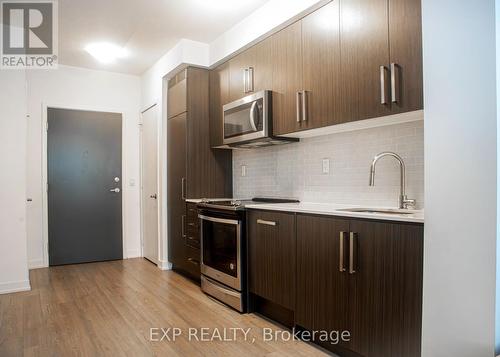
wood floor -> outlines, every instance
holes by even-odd
[[[28,292],[0,295],[0,356],[185,356],[300,356],[327,355],[322,350],[300,341],[264,342],[262,333],[265,328],[282,329],[281,327],[253,314],[242,315],[209,298],[201,292],[198,286],[174,272],[161,271],[152,264],[142,259],[128,260],[37,269],[30,272],[32,290]],[[237,334],[236,341],[222,341],[208,342],[189,340],[188,329],[193,327],[201,339],[201,327],[209,328],[210,335],[216,330],[222,332],[231,328],[251,328],[246,342],[242,333]],[[181,328],[182,334],[174,341],[151,341],[151,328],[170,328]],[[153,337],[157,340],[163,336],[162,330],[153,330]]]

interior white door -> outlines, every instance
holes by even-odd
[[[141,197],[142,201],[142,215],[143,257],[158,265],[158,233],[159,229],[158,222],[158,111],[156,105],[143,112],[142,119],[143,122],[142,129],[142,189]]]

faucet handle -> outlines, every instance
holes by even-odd
[[[414,199],[410,199],[406,197],[408,196],[402,196],[401,199],[401,208],[406,209],[407,209],[410,207],[414,208],[416,204],[416,200]]]

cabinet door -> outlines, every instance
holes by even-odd
[[[310,330],[342,331],[349,330],[347,322],[348,300],[348,283],[349,276],[346,271],[341,272],[341,254],[344,264],[347,268],[347,242],[350,221],[329,217],[297,215],[297,283],[296,324]]]
[[[423,77],[422,70],[421,3],[419,0],[389,0],[390,61],[392,70],[391,76],[391,108],[393,113],[397,113],[423,109]]]
[[[295,215],[286,213],[262,211],[249,211],[247,216],[249,257],[249,288],[251,292],[291,310],[295,308]]]
[[[272,50],[273,72],[272,88],[273,90],[273,133],[277,135],[299,131],[301,128],[301,122],[299,122],[297,99],[298,92],[303,90],[302,61],[302,47],[301,22],[299,21],[272,36]]]
[[[222,107],[229,102],[229,63],[225,63],[210,71],[209,98],[210,104],[210,143],[211,147],[215,147],[223,145],[223,114]]]
[[[351,318],[351,336],[350,349],[364,356],[379,357],[399,356],[412,357],[420,356],[422,288],[423,234],[423,225],[401,224],[355,220],[351,220],[350,231],[354,233],[353,242],[353,265],[355,273],[349,275],[351,305],[349,311]]]
[[[273,62],[271,58],[272,54],[272,48],[273,42],[271,37],[269,37],[252,47],[253,57],[253,61],[251,65],[253,69],[253,78],[250,80],[253,81],[253,92],[258,92],[264,90],[272,90],[273,66]]]
[[[168,204],[168,224],[169,260],[176,266],[184,267],[185,262],[185,240],[184,236],[185,228],[183,225],[185,222],[186,208],[183,196],[184,191],[183,186],[186,176],[186,133],[187,119],[186,112],[175,117],[168,119],[167,124],[168,135],[167,144],[167,162],[168,178],[167,182],[168,186],[167,194]]]
[[[382,116],[391,114],[390,107],[389,86],[390,82],[389,65],[388,0],[341,0],[341,59],[342,85],[344,92],[342,99],[342,121],[346,122]],[[385,68],[381,75],[381,65]],[[383,82],[385,90],[380,90]]]
[[[179,73],[168,82],[167,111],[167,118],[171,118],[180,114],[187,110],[187,82],[186,77],[187,69]]]
[[[341,98],[342,94],[340,56],[340,6],[339,1],[334,1],[309,15],[302,20],[303,75],[304,88],[307,92],[306,97],[306,107],[307,115],[302,125],[303,129],[308,129],[322,127],[342,122],[341,113]]]
[[[229,62],[230,79],[229,102],[231,102],[240,99],[249,94],[246,92],[245,83],[245,70],[252,66],[254,62],[255,56],[255,52],[250,48],[234,57]]]

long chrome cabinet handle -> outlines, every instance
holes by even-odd
[[[185,187],[186,179],[183,177],[181,180],[181,197],[184,201],[186,198],[186,191]]]
[[[387,68],[384,66],[380,66],[380,96],[381,94],[380,100],[381,104],[387,104],[386,91],[386,74]]]
[[[346,233],[345,231],[341,231],[340,233],[339,240],[339,271],[341,272],[345,272],[346,270],[344,263],[344,242]]]
[[[302,91],[297,91],[296,94],[296,109],[297,123],[300,123],[301,119],[301,99]]]
[[[308,120],[308,92],[304,90],[302,92],[302,121],[304,121],[304,122]]]
[[[257,224],[272,226],[276,226],[277,224],[277,222],[264,220],[260,219],[257,219]]]
[[[248,77],[247,88],[248,92],[253,92],[254,90],[254,69],[253,67],[249,67],[248,70]]]
[[[391,63],[390,65],[391,77],[391,100],[394,104],[395,103],[399,102],[399,74],[400,69],[398,65],[395,63]]]
[[[248,78],[248,70],[246,67],[243,71],[243,89],[244,93],[248,93],[248,86],[247,82]]]
[[[183,215],[181,217],[181,222],[182,226],[181,231],[182,237],[186,238],[185,229],[185,221],[186,217],[187,216]]]
[[[349,274],[353,274],[356,273],[356,264],[355,259],[357,259],[356,244],[357,233],[351,232],[350,231],[349,244]]]

